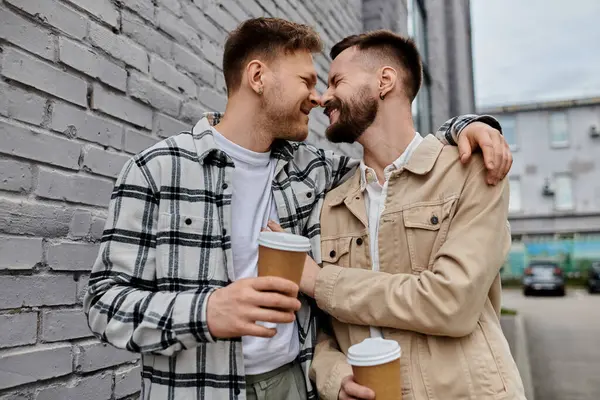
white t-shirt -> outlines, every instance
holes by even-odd
[[[258,237],[262,228],[266,227],[269,219],[279,222],[272,192],[272,185],[277,161],[270,157],[270,152],[264,153],[253,152],[230,141],[213,128],[213,133],[216,145],[233,160],[235,167],[232,178],[232,215],[231,238],[234,276],[229,277],[233,281],[244,278],[257,277]],[[271,371],[291,362],[298,356],[300,349],[298,333],[296,322],[276,325],[277,333],[273,338],[242,337],[245,372],[248,376]]]

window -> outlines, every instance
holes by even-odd
[[[569,142],[568,129],[568,125],[566,112],[560,111],[550,113],[550,127],[551,145],[554,147],[564,147],[568,146]]]
[[[572,181],[570,176],[566,174],[561,174],[556,176],[555,181],[556,188],[555,193],[555,208],[558,210],[569,210],[573,208]]]
[[[428,63],[427,36],[427,18],[422,0],[408,0],[408,19],[407,24],[409,36],[414,40],[421,56],[423,65],[423,82],[420,90],[412,105],[413,118],[415,122],[417,131],[424,135],[431,133],[432,127],[432,113],[430,89],[431,85]]]
[[[521,180],[517,177],[510,177],[509,180],[510,199],[509,200],[509,212],[516,212],[521,211],[522,207],[521,202]]]
[[[502,132],[505,139],[509,145],[512,151],[516,151],[517,147],[516,117],[515,115],[514,115],[504,115],[496,117],[500,123],[502,128]]]

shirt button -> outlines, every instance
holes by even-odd
[[[226,236],[227,234],[227,230],[225,229],[223,229],[223,236]]]
[[[228,184],[226,183],[225,182],[222,186],[222,189],[225,190],[228,188]]]
[[[356,244],[359,246],[363,244],[363,240],[362,238],[358,238],[356,241]]]
[[[235,393],[235,395],[239,395],[241,391],[240,390],[237,386],[234,391]]]
[[[311,198],[312,197],[312,193],[310,192],[306,194],[307,198]]]
[[[436,225],[439,223],[438,217],[434,215],[435,216],[432,216],[430,220],[431,224]]]
[[[333,249],[329,254],[331,258],[334,258],[336,255],[336,253]]]
[[[186,226],[187,225],[191,225],[192,224],[192,220],[189,218],[188,217],[185,221]]]

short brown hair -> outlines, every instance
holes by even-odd
[[[245,64],[253,57],[263,57],[268,60],[272,60],[281,52],[285,53],[304,50],[314,53],[322,51],[322,43],[318,34],[312,27],[278,18],[269,18],[261,17],[247,20],[230,33],[224,46],[223,65],[223,71],[228,92],[230,94],[240,87]]]
[[[342,52],[347,49],[355,46],[362,51],[374,52],[376,56],[396,62],[407,71],[407,75],[404,84],[405,90],[407,95],[412,102],[416,96],[422,83],[422,61],[416,46],[413,40],[397,35],[390,31],[386,30],[378,30],[357,35],[348,36],[333,46],[330,53],[331,58],[334,59]]]

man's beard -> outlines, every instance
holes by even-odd
[[[339,114],[337,121],[329,126],[326,130],[326,136],[328,140],[334,143],[354,143],[374,121],[377,115],[378,109],[378,102],[376,98],[371,96],[367,87],[363,87],[351,98],[349,102],[343,102],[337,98],[332,99],[327,105],[327,109],[338,110]]]

